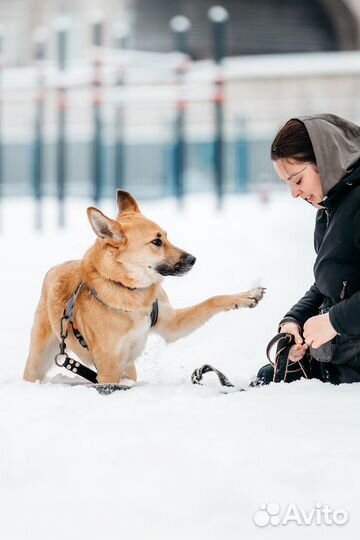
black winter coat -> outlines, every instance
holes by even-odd
[[[360,165],[337,183],[329,192],[323,204],[324,208],[317,211],[314,242],[317,255],[314,266],[315,283],[304,296],[291,309],[285,316],[281,324],[290,318],[295,319],[301,326],[311,317],[323,312],[329,311],[330,320],[335,330],[344,338],[359,337],[360,333]]]

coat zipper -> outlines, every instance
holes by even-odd
[[[326,226],[330,225],[329,224],[330,216],[330,211],[326,208],[325,207],[326,219]]]
[[[346,291],[348,282],[347,281],[343,281],[343,285],[340,295],[340,299],[342,300],[344,299],[346,295]]]

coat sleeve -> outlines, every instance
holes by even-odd
[[[335,330],[341,335],[351,337],[360,336],[360,291],[354,293],[351,297],[340,301],[331,308],[329,312],[330,321]],[[352,229],[355,234],[355,247],[359,255],[360,253],[360,209],[358,206],[352,225]],[[358,199],[356,204],[359,204]],[[360,257],[358,254],[358,261]]]
[[[331,308],[329,312],[330,322],[338,334],[353,337],[360,335],[360,292],[357,292],[348,299],[343,300]]]
[[[286,322],[295,322],[302,328],[304,324],[309,318],[313,316],[318,315],[320,307],[324,299],[324,295],[320,292],[315,284],[313,284],[303,297],[289,310],[284,317],[280,322],[279,327]]]

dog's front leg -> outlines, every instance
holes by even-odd
[[[186,336],[201,326],[216,314],[225,311],[237,309],[243,307],[254,308],[262,298],[265,292],[264,288],[259,287],[243,293],[232,295],[223,295],[210,298],[198,304],[191,307],[180,309],[173,309],[170,304],[164,292],[160,301],[159,318],[154,330],[162,336],[167,342],[171,342]]]
[[[94,351],[94,356],[97,372],[97,379],[100,384],[118,384],[121,379],[129,379],[136,382],[137,378],[137,373],[134,364],[122,363],[120,357],[112,357],[109,355],[103,353],[99,355],[99,351]]]

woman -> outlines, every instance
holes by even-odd
[[[288,355],[293,367],[300,361],[300,366],[305,360],[310,369],[309,376],[336,383],[360,382],[360,127],[331,113],[291,119],[280,129],[271,146],[271,157],[276,173],[289,187],[293,197],[301,198],[317,209],[315,232],[315,250],[317,255],[314,267],[315,282],[306,293],[286,314],[279,325],[279,331],[292,334],[295,342]],[[260,369],[258,379],[265,385],[273,380],[274,369],[270,364]],[[287,381],[301,378],[304,370],[300,369],[291,374]]]

